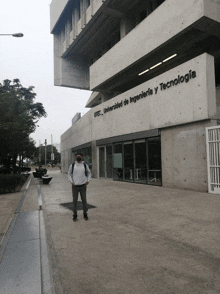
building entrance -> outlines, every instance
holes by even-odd
[[[156,185],[162,185],[161,157],[161,147],[160,136],[155,138],[151,138],[133,141],[124,142],[106,146],[99,148],[99,177],[113,178],[115,180],[147,184]]]

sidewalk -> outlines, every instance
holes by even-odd
[[[88,187],[89,221],[84,221],[82,213],[82,208],[79,201],[78,222],[72,222],[72,207],[71,186],[67,179],[67,175],[51,169],[49,173],[53,178],[49,185],[39,185],[38,179],[33,178],[19,208],[17,195],[9,195],[0,203],[7,203],[12,205],[1,205],[7,223],[12,219],[11,225],[3,241],[8,238],[0,266],[0,294],[21,294],[25,293],[32,294],[50,293],[65,294],[116,294],[143,293],[158,294],[162,293],[183,294],[215,294],[220,293],[220,254],[219,250],[220,232],[219,225],[220,195],[201,193],[105,180],[93,179]],[[43,199],[43,211],[39,211],[38,198],[41,194]],[[49,264],[52,273],[53,285],[50,284]],[[17,213],[13,216],[13,211],[17,208]],[[7,232],[4,227],[1,232]]]
[[[1,230],[3,238],[1,239],[0,256],[0,294],[15,294],[32,293],[30,294],[52,293],[52,289],[50,281],[46,243],[43,212],[39,211],[38,194],[39,180],[30,176],[20,193],[8,194],[0,196],[0,204],[3,204],[0,211],[5,219],[1,226]]]
[[[50,184],[42,186],[43,208],[45,219],[47,240],[50,251],[50,262],[53,272],[56,293],[92,294],[133,293],[176,293],[180,294],[193,293],[200,293],[214,294],[220,293],[220,231],[219,227],[220,215],[220,195],[214,195],[189,191],[171,189],[105,180],[93,179],[88,187],[88,201],[90,208],[88,212],[89,220],[85,222],[80,209],[78,215],[80,219],[76,222],[72,222],[71,187],[65,174],[56,171],[50,174],[54,177]]]

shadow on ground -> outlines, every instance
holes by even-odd
[[[61,203],[60,205],[64,207],[73,211],[73,202],[70,202],[66,203]],[[77,210],[83,210],[83,205],[81,201],[77,201]],[[95,208],[97,207],[89,204],[87,204],[88,208],[88,209]]]

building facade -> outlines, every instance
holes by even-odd
[[[51,32],[54,36],[54,85],[93,91],[86,105],[90,110],[70,127],[61,137],[62,172],[67,172],[69,164],[73,162],[75,151],[82,151],[92,170],[93,177],[103,178],[168,187],[204,191],[208,191],[206,136],[206,128],[217,126],[220,118],[220,0],[155,0],[151,1],[145,0],[53,0],[51,4]]]

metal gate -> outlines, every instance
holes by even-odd
[[[217,127],[210,127],[206,128],[206,134],[207,154],[207,158],[208,178],[208,191],[209,193],[220,194],[220,126],[215,126]]]

